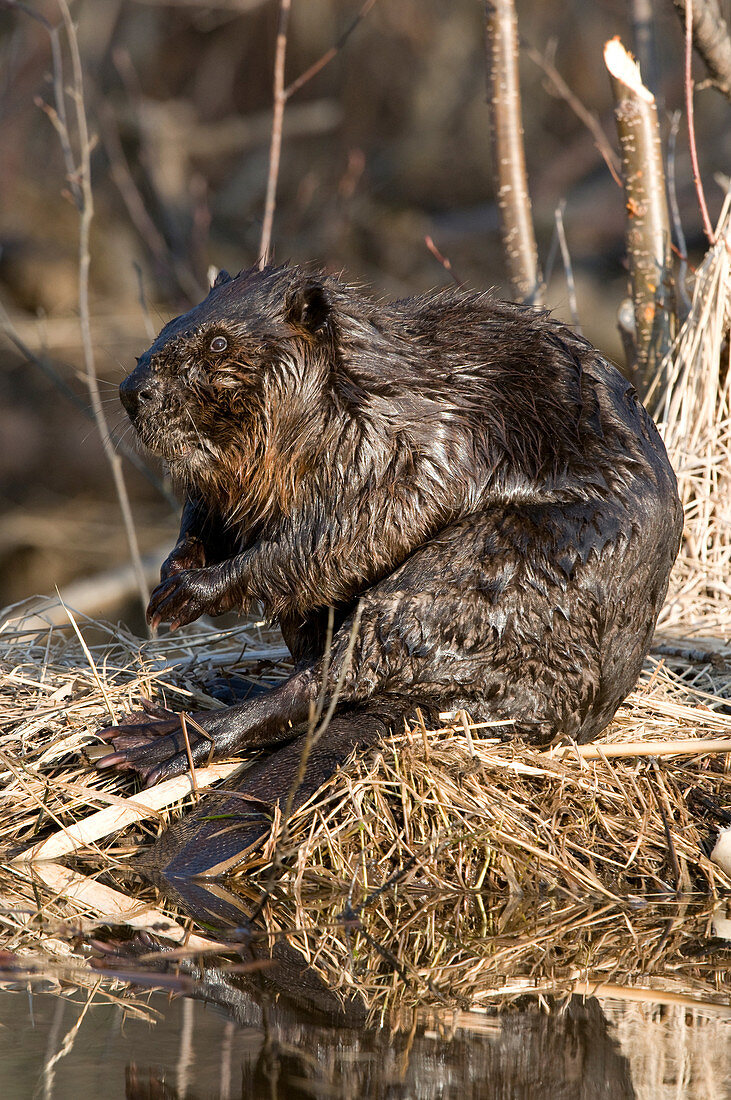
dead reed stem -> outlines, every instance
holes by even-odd
[[[685,510],[685,529],[680,554],[673,573],[669,598],[661,619],[662,626],[689,637],[700,634],[728,637],[731,630],[731,423],[731,377],[728,336],[731,319],[731,261],[728,246],[730,232],[731,198],[727,196],[716,230],[716,243],[710,248],[695,274],[690,311],[650,395],[658,423],[678,478],[679,491]]]

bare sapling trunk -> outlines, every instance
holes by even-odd
[[[513,0],[486,0],[486,40],[488,103],[490,113],[494,179],[500,214],[503,245],[510,284],[517,298],[539,305],[542,297],[542,277],[540,271],[526,174],[518,66],[518,45],[517,22]]]
[[[274,109],[270,144],[269,165],[263,223],[259,251],[259,267],[263,268],[271,259],[271,242],[281,150],[283,121],[286,102],[286,93],[284,79],[289,17],[291,8],[291,0],[280,0],[280,4],[274,68]]]
[[[76,31],[71,18],[67,0],[59,0],[71,56],[73,75],[73,91],[71,95],[75,108],[78,143],[78,159],[73,175],[76,187],[72,189],[79,212],[79,315],[87,385],[93,413],[107,460],[109,464],[122,516],[142,607],[146,609],[149,594],[120,457],[117,453],[110,433],[99,389],[91,331],[91,318],[89,300],[90,246],[90,233],[94,210],[91,174],[91,154],[94,141],[89,133],[84,103],[83,72]],[[64,151],[71,150],[69,131],[61,106],[64,94],[60,71],[56,75],[61,91],[56,118],[57,129],[62,137]]]
[[[289,85],[285,87],[285,62],[288,39],[288,29],[292,0],[279,0],[279,19],[275,54],[273,88],[273,117],[270,143],[269,162],[264,212],[259,250],[259,265],[260,269],[272,260],[272,233],[279,173],[285,107],[289,99],[334,59],[343,47],[352,33],[378,0],[365,0],[359,11],[335,44]]]
[[[667,357],[673,338],[671,239],[662,151],[655,98],[642,82],[639,67],[616,38],[605,45],[604,58],[611,77],[616,105],[615,113],[622,158],[622,172],[627,214],[627,245],[635,326],[636,370],[636,385],[643,399],[652,390],[655,395],[662,391],[662,379],[653,384]]]

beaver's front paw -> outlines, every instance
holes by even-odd
[[[191,570],[206,566],[206,555],[203,542],[195,536],[190,535],[181,538],[161,566],[160,574],[163,581],[174,575],[186,570]]]
[[[155,629],[163,622],[169,622],[171,631],[194,621],[204,614],[219,615],[236,607],[236,598],[227,586],[220,570],[214,567],[182,570],[166,577],[153,591],[147,610],[147,621]]]

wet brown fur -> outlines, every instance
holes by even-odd
[[[481,294],[450,291],[394,303],[376,302],[338,280],[287,266],[223,277],[202,304],[167,325],[120,390],[142,442],[165,458],[187,497],[180,537],[150,603],[150,619],[178,625],[258,601],[278,622],[298,664],[293,677],[262,700],[203,717],[219,753],[288,740],[321,688],[328,607],[335,608],[335,631],[327,658],[331,681],[342,683],[331,743],[351,747],[419,705],[432,713],[466,707],[477,717],[509,723],[500,732],[544,743],[563,734],[584,742],[600,734],[636,680],[664,598],[683,523],[675,482],[661,439],[630,385],[586,341],[546,315]],[[162,729],[117,731],[111,766],[133,767],[152,781],[188,767],[175,718]],[[267,783],[284,786],[292,755],[283,749],[272,758]],[[341,758],[322,745],[322,769]],[[193,754],[204,759],[210,746],[202,741]]]

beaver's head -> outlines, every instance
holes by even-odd
[[[323,386],[335,339],[331,296],[338,294],[336,281],[297,268],[269,268],[245,271],[233,278],[222,271],[203,303],[167,324],[120,386],[120,397],[144,446],[166,459],[174,476],[185,482],[212,482],[241,466],[249,466],[257,454],[262,460],[271,434],[282,430],[282,418],[291,422],[289,429],[295,436],[306,420],[306,409],[317,405],[317,390]],[[247,478],[251,470],[240,469],[240,478]]]

